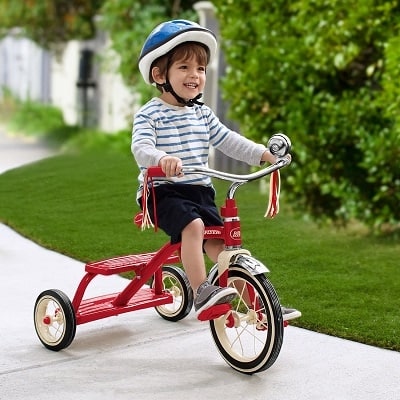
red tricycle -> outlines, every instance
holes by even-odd
[[[270,212],[277,213],[277,197],[279,193],[279,170],[290,163],[289,153],[291,144],[289,138],[282,134],[276,134],[268,141],[268,148],[278,158],[275,163],[250,174],[237,175],[202,167],[184,166],[183,174],[205,174],[211,177],[231,181],[221,213],[224,222],[223,226],[205,227],[204,239],[219,238],[224,240],[225,250],[219,255],[217,264],[209,271],[208,279],[212,284],[235,287],[239,294],[231,303],[215,306],[204,316],[199,315],[199,319],[208,320],[212,337],[223,359],[234,369],[242,373],[251,374],[265,370],[273,364],[279,355],[283,340],[284,323],[279,298],[273,286],[266,277],[267,267],[252,256],[248,250],[242,248],[240,222],[234,196],[237,189],[245,183],[270,175]],[[132,311],[153,307],[162,318],[171,321],[178,321],[186,317],[192,309],[194,296],[185,273],[179,265],[180,244],[167,243],[155,252],[114,257],[109,259],[89,263],[85,265],[85,273],[71,302],[65,293],[57,289],[44,290],[37,298],[34,308],[34,326],[40,341],[47,349],[58,351],[68,347],[74,339],[77,325]],[[133,277],[121,292],[84,299],[86,288],[97,275],[119,274],[133,271]],[[159,167],[150,167],[146,173],[150,180],[164,175]]]

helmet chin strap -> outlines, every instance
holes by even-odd
[[[199,93],[195,98],[187,100],[184,99],[178,95],[176,93],[172,87],[172,86],[167,79],[167,82],[161,85],[163,89],[167,92],[171,93],[178,102],[186,106],[193,107],[194,104],[201,105],[205,104],[197,100],[202,97],[202,93]]]

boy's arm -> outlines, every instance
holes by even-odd
[[[139,166],[146,168],[159,164],[161,158],[166,156],[167,153],[156,148],[156,137],[155,128],[151,119],[148,119],[141,116],[136,116],[133,127],[131,149],[135,159]]]

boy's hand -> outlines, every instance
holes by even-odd
[[[278,157],[274,156],[275,155],[271,154],[269,150],[266,150],[263,154],[261,160],[261,162],[270,162],[268,163],[273,164],[277,161]],[[290,164],[292,158],[291,154],[287,154],[284,157],[288,159]]]
[[[160,159],[159,164],[159,165],[166,176],[167,177],[179,177],[183,176],[182,169],[182,162],[180,158],[171,156],[165,156]]]

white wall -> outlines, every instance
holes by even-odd
[[[135,105],[135,95],[125,85],[120,74],[117,72],[119,63],[119,58],[117,54],[110,49],[110,40],[106,37],[103,41],[97,44],[96,48],[96,52],[101,55],[97,65],[98,87],[97,86],[98,102],[98,109],[101,110],[98,115],[98,123],[103,130],[113,132],[131,127]]]
[[[108,132],[115,132],[122,129],[130,129],[134,107],[134,96],[124,85],[121,76],[117,73],[118,57],[114,54],[108,55],[109,49],[109,43],[101,38],[90,42],[70,41],[61,49],[58,55],[47,52],[28,39],[9,36],[0,41],[0,96],[4,87],[8,89],[17,97],[22,100],[29,99],[51,104],[61,109],[66,123],[72,125],[82,122],[82,92],[77,86],[79,71],[80,52],[84,48],[90,48],[97,54],[107,55],[106,57],[94,57],[94,79],[97,87],[88,89],[89,106],[91,110],[90,122],[101,130]],[[110,63],[110,59],[115,60]]]
[[[9,36],[0,41],[0,88],[6,87],[19,98],[24,99],[29,99],[47,102],[50,95],[49,82],[48,78],[50,65],[50,54],[34,44],[30,40],[16,36]]]
[[[82,123],[82,88],[78,88],[76,84],[78,80],[80,55],[82,49],[89,49],[94,52],[93,65],[93,80],[97,86],[87,88],[89,115],[89,124],[93,125],[106,132],[115,132],[119,130],[129,128],[132,120],[134,96],[125,86],[121,77],[117,72],[118,64],[118,56],[110,53],[108,41],[99,39],[88,42],[79,42],[73,41],[68,43],[60,60],[53,59],[52,68],[52,103],[62,109],[67,123],[71,124]]]
[[[63,111],[64,119],[67,124],[74,125],[78,123],[78,110],[77,101],[78,91],[76,85],[78,74],[79,53],[80,45],[78,41],[70,41],[64,48],[61,55],[52,58],[50,79],[51,83],[51,104],[59,108]]]

